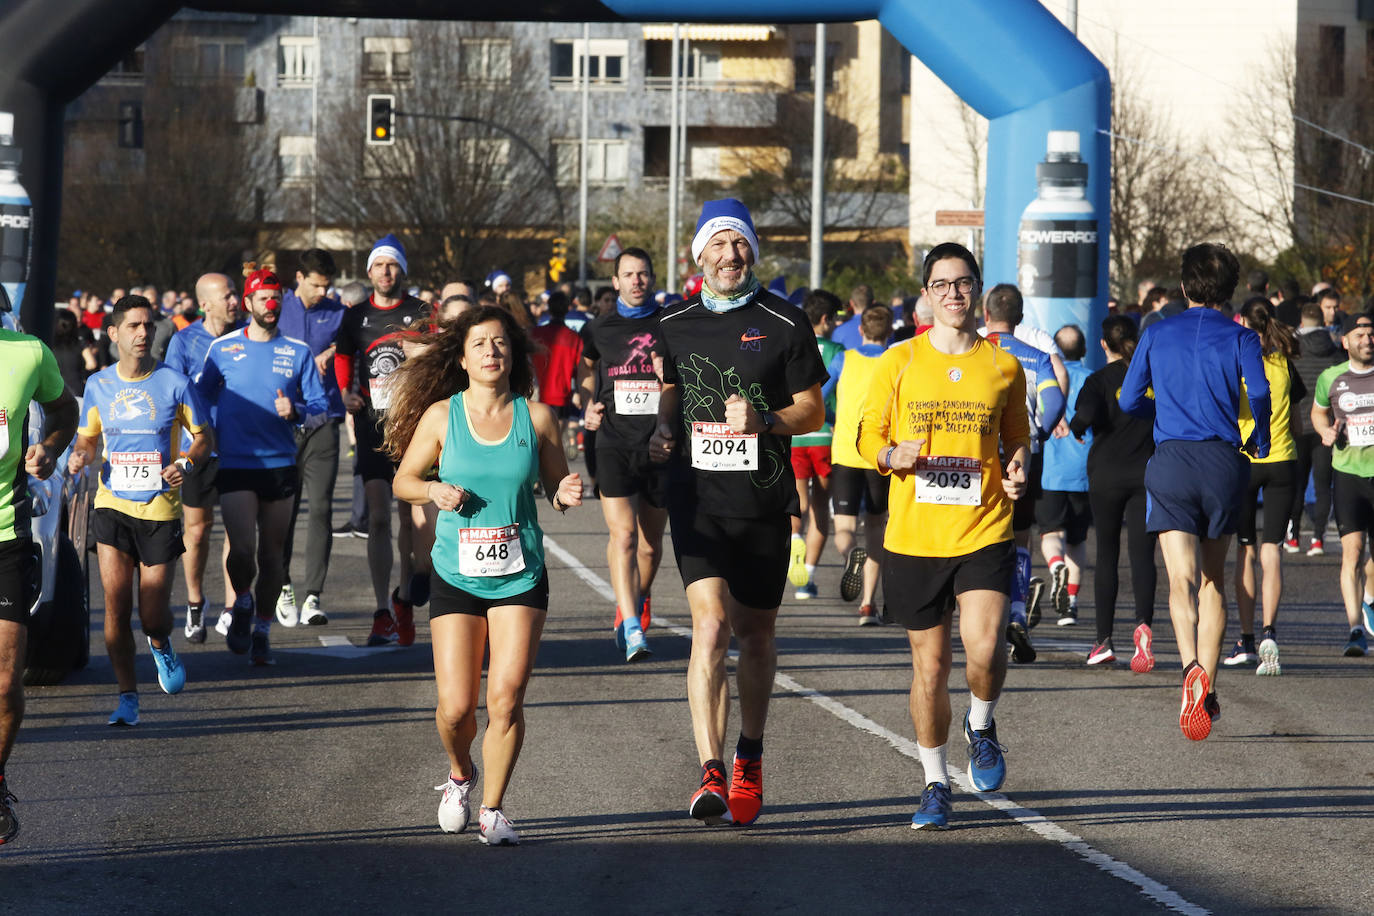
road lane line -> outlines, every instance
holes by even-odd
[[[951,778],[963,792],[973,796],[1006,815],[1043,839],[1060,845],[1101,870],[1134,886],[1145,896],[1174,911],[1192,916],[1209,916],[1210,911],[1187,900],[1167,886],[1123,862],[1094,848],[1080,837],[1066,830],[1035,811],[1020,805],[1001,793],[983,793],[975,790],[963,775],[951,770]],[[774,678],[776,684],[823,709],[855,728],[881,739],[899,753],[918,763],[919,757],[916,742],[889,730],[855,710],[820,692],[808,687],[779,671]],[[594,591],[614,604],[614,592],[609,584],[546,534],[544,540],[545,549],[557,558]],[[691,630],[655,618],[655,624],[685,638],[691,638]]]

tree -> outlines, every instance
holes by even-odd
[[[364,144],[362,100],[356,93],[330,103],[321,121],[333,126],[320,137],[318,155],[320,220],[375,237],[395,230],[405,243],[414,280],[434,285],[459,277],[479,277],[516,257],[515,246],[564,231],[551,171],[550,151],[549,116],[525,76],[533,70],[530,59],[494,30],[463,23],[430,23],[412,34],[413,81],[409,85],[379,86],[376,91],[395,91],[397,111],[394,147]]]
[[[1247,102],[1232,123],[1254,167],[1244,175],[1249,190],[1240,200],[1268,242],[1281,252],[1278,265],[1305,285],[1321,280],[1334,281],[1342,292],[1368,296],[1374,288],[1374,176],[1374,86],[1367,80],[1345,79],[1343,64],[1333,63],[1331,52],[1319,46],[1321,32],[1312,40],[1274,46],[1269,64],[1250,76]]]
[[[1223,240],[1234,244],[1235,228],[1230,194],[1216,178],[1216,164],[1206,143],[1186,140],[1185,134],[1175,128],[1167,112],[1145,101],[1138,93],[1132,71],[1117,54],[1113,69],[1111,223],[1110,257],[1113,294],[1122,302],[1135,302],[1137,282],[1150,276],[1162,281],[1177,275],[1180,253],[1202,240]]]
[[[255,217],[259,215],[265,178],[272,163],[271,151],[256,142],[251,124],[257,89],[218,82],[178,85],[165,73],[148,83],[142,101],[142,148],[116,148],[109,122],[97,123],[98,134],[70,137],[64,187],[58,286],[106,289],[149,281],[166,288],[191,289],[197,276],[219,269],[236,276],[243,260],[257,257]]]

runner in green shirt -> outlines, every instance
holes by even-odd
[[[56,460],[73,437],[78,417],[75,399],[67,392],[53,353],[37,338],[0,328],[0,433],[0,845],[16,837],[20,825],[13,809],[14,797],[5,776],[5,766],[15,741],[24,710],[22,674],[26,653],[29,612],[34,597],[30,590],[34,554],[30,532],[30,512],[27,475],[45,479],[53,473]],[[46,422],[43,441],[26,447],[29,405],[36,399],[45,409]]]

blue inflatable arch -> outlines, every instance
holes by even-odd
[[[478,20],[700,22],[843,22],[875,18],[958,95],[989,121],[984,274],[988,284],[1019,281],[1028,296],[1028,320],[1051,331],[1073,321],[1092,338],[1105,311],[1108,260],[1110,83],[1106,68],[1037,0],[765,0],[744,5],[735,0],[499,0],[202,0],[187,5],[203,10],[267,14]],[[0,109],[16,114],[16,142],[24,151],[23,179],[34,202],[33,255],[23,310],[27,325],[42,334],[49,331],[54,298],[61,181],[63,108],[184,4],[169,0],[7,0],[0,17]],[[1027,212],[1037,198],[1037,174],[1081,176],[1086,165],[1086,195],[1071,213]],[[1051,132],[1076,133],[1082,164],[1045,169],[1047,139]],[[1026,244],[1041,247],[1040,275],[1027,266]]]

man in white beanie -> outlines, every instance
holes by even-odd
[[[663,385],[649,457],[669,463],[668,507],[674,549],[694,622],[687,691],[702,772],[700,785],[689,803],[689,815],[707,823],[753,823],[762,806],[762,739],[776,666],[775,624],[789,562],[790,516],[800,512],[790,457],[790,436],[818,430],[825,417],[820,385],[828,378],[804,312],[761,287],[752,270],[760,250],[749,210],[737,199],[706,202],[692,244],[692,255],[705,274],[701,293],[663,308],[659,321]],[[738,644],[737,687],[740,699],[741,728],[728,789],[723,754],[729,699],[724,660],[733,633]]]

